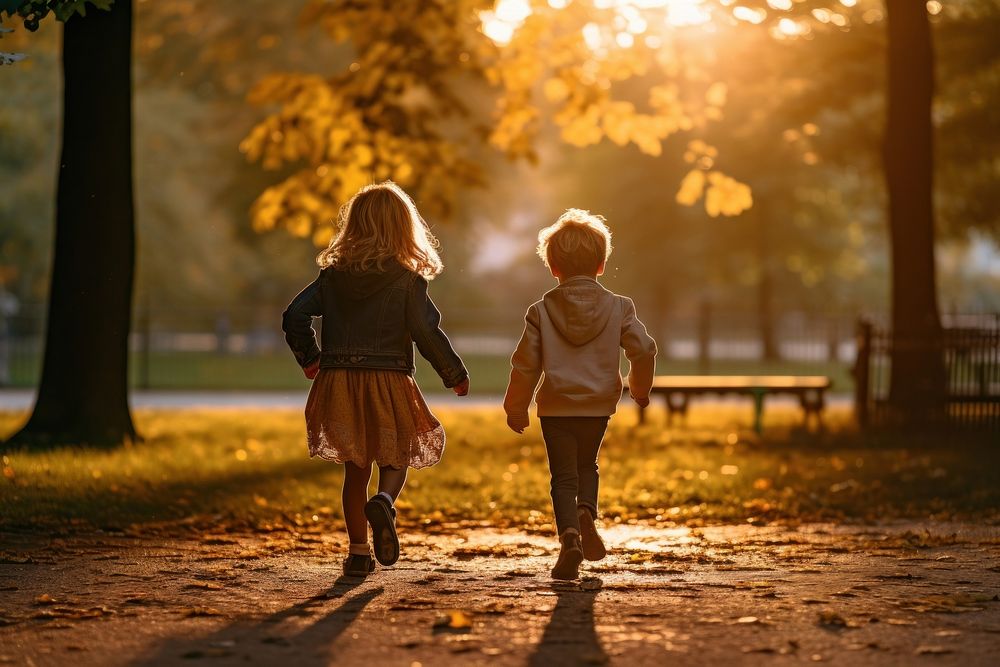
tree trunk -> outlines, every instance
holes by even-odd
[[[893,339],[889,402],[893,413],[904,424],[920,423],[942,415],[946,386],[942,346],[942,332],[937,302],[934,251],[933,168],[933,130],[931,116],[934,68],[930,27],[925,3],[912,0],[886,0],[888,27],[888,90],[884,161],[889,199],[889,220],[892,262],[892,325]]]
[[[132,106],[131,55],[132,11],[131,0],[117,0],[109,11],[92,11],[69,19],[64,26],[62,62],[64,77],[63,139],[58,179],[55,244],[42,375],[33,413],[25,426],[9,443],[43,446],[69,444],[112,445],[137,438],[129,410],[127,362],[135,250],[132,176]]]

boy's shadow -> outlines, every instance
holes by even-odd
[[[603,582],[597,578],[588,578],[579,583],[554,583],[553,588],[557,596],[557,603],[541,639],[529,661],[531,667],[546,667],[552,665],[604,664],[608,657],[598,639],[595,626],[594,611],[595,599],[601,588]]]
[[[134,662],[135,667],[170,664],[190,664],[192,658],[211,657],[213,664],[222,664],[228,661],[236,663],[278,664],[288,661],[297,666],[330,665],[332,644],[355,621],[370,601],[383,592],[382,586],[367,589],[347,597],[348,593],[362,584],[365,580],[341,576],[330,589],[255,622],[249,623],[238,621],[206,637],[194,638],[175,637],[164,642],[155,652]],[[318,615],[318,609],[339,598],[346,598],[340,604],[297,632],[282,631],[275,626],[289,619]]]

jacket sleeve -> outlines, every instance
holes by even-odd
[[[623,297],[624,316],[622,324],[621,341],[621,346],[624,350],[630,365],[628,376],[628,384],[630,393],[633,397],[642,398],[648,396],[653,380],[655,369],[655,358],[657,351],[656,343],[648,334],[645,326],[637,317],[634,302],[627,297]]]
[[[511,368],[510,378],[504,401],[504,409],[508,416],[526,416],[542,373],[542,355],[538,308],[533,304],[525,315],[525,329],[511,359]]]
[[[441,378],[446,388],[451,388],[459,384],[468,377],[468,372],[461,359],[440,327],[441,315],[428,294],[428,281],[421,276],[416,276],[408,292],[406,311],[406,319],[408,330],[420,353],[432,366]]]
[[[312,324],[312,318],[322,316],[322,302],[319,283],[319,277],[304,288],[291,302],[285,310],[282,316],[282,328],[285,335],[285,339],[299,365],[304,368],[316,362],[319,358],[321,353]]]

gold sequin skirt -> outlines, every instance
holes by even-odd
[[[444,429],[428,407],[416,383],[408,373],[389,370],[329,368],[320,370],[311,387],[305,410],[309,455],[340,463],[351,462],[364,468],[374,462],[381,466],[422,468],[436,464],[441,458],[445,444]]]

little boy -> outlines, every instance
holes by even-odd
[[[629,385],[632,400],[645,408],[654,373],[656,345],[637,316],[632,300],[606,290],[597,281],[611,252],[611,235],[602,217],[579,209],[569,209],[552,225],[539,232],[538,254],[560,284],[527,310],[525,330],[512,357],[512,370],[504,404],[509,428],[521,434],[529,424],[528,409],[540,377],[541,385],[535,398],[550,467],[552,500],[561,549],[551,577],[569,580],[577,578],[581,560],[601,560],[607,551],[595,527],[598,495],[598,452],[609,420],[621,398],[620,351],[622,347],[630,364]]]

